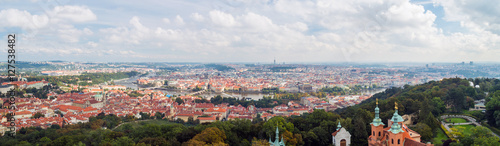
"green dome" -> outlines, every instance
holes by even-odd
[[[403,122],[405,120],[398,114],[398,110],[396,110],[395,113],[394,113],[392,118],[390,119],[395,123]]]
[[[378,104],[375,109],[375,117],[372,122],[372,123],[369,124],[373,124],[375,126],[384,125],[379,117],[379,111]]]
[[[393,133],[396,134],[402,132],[404,132],[401,127],[402,126],[397,123],[393,123],[393,125],[392,125],[390,130],[388,131]]]

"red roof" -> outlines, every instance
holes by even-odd
[[[338,130],[332,133],[332,136],[336,136],[336,135],[341,129]]]
[[[15,115],[31,115],[33,114],[29,111],[21,111],[19,112],[15,112]]]
[[[215,108],[210,108],[205,111],[206,112],[226,112],[226,109],[217,107]]]

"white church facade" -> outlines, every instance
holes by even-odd
[[[337,130],[333,133],[332,134],[333,145],[336,146],[349,146],[351,142],[351,135],[345,128],[341,127],[340,123],[339,121],[337,128]]]

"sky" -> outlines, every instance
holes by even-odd
[[[64,0],[31,0],[27,1],[9,0],[0,0],[0,34],[5,40],[0,42],[1,46],[7,46],[7,35],[13,33],[17,35],[17,44],[16,61],[38,61],[57,60],[87,62],[240,62],[269,63],[276,59],[277,63],[289,62],[363,62],[500,62],[500,3],[493,3],[489,0],[207,0],[194,0],[88,1]],[[7,57],[7,47],[1,50]]]

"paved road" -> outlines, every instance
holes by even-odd
[[[441,121],[441,123],[450,133],[451,131],[451,129],[447,126],[450,125],[466,125],[473,124],[477,126],[483,126],[477,122],[476,123],[476,119],[473,118],[468,116],[462,115],[444,115],[439,117],[441,117],[441,119],[452,118],[456,117],[457,118],[463,118],[468,120],[470,122],[464,123],[446,123],[443,121]],[[500,136],[493,132],[492,131],[493,136],[494,134],[495,136],[500,138]]]

